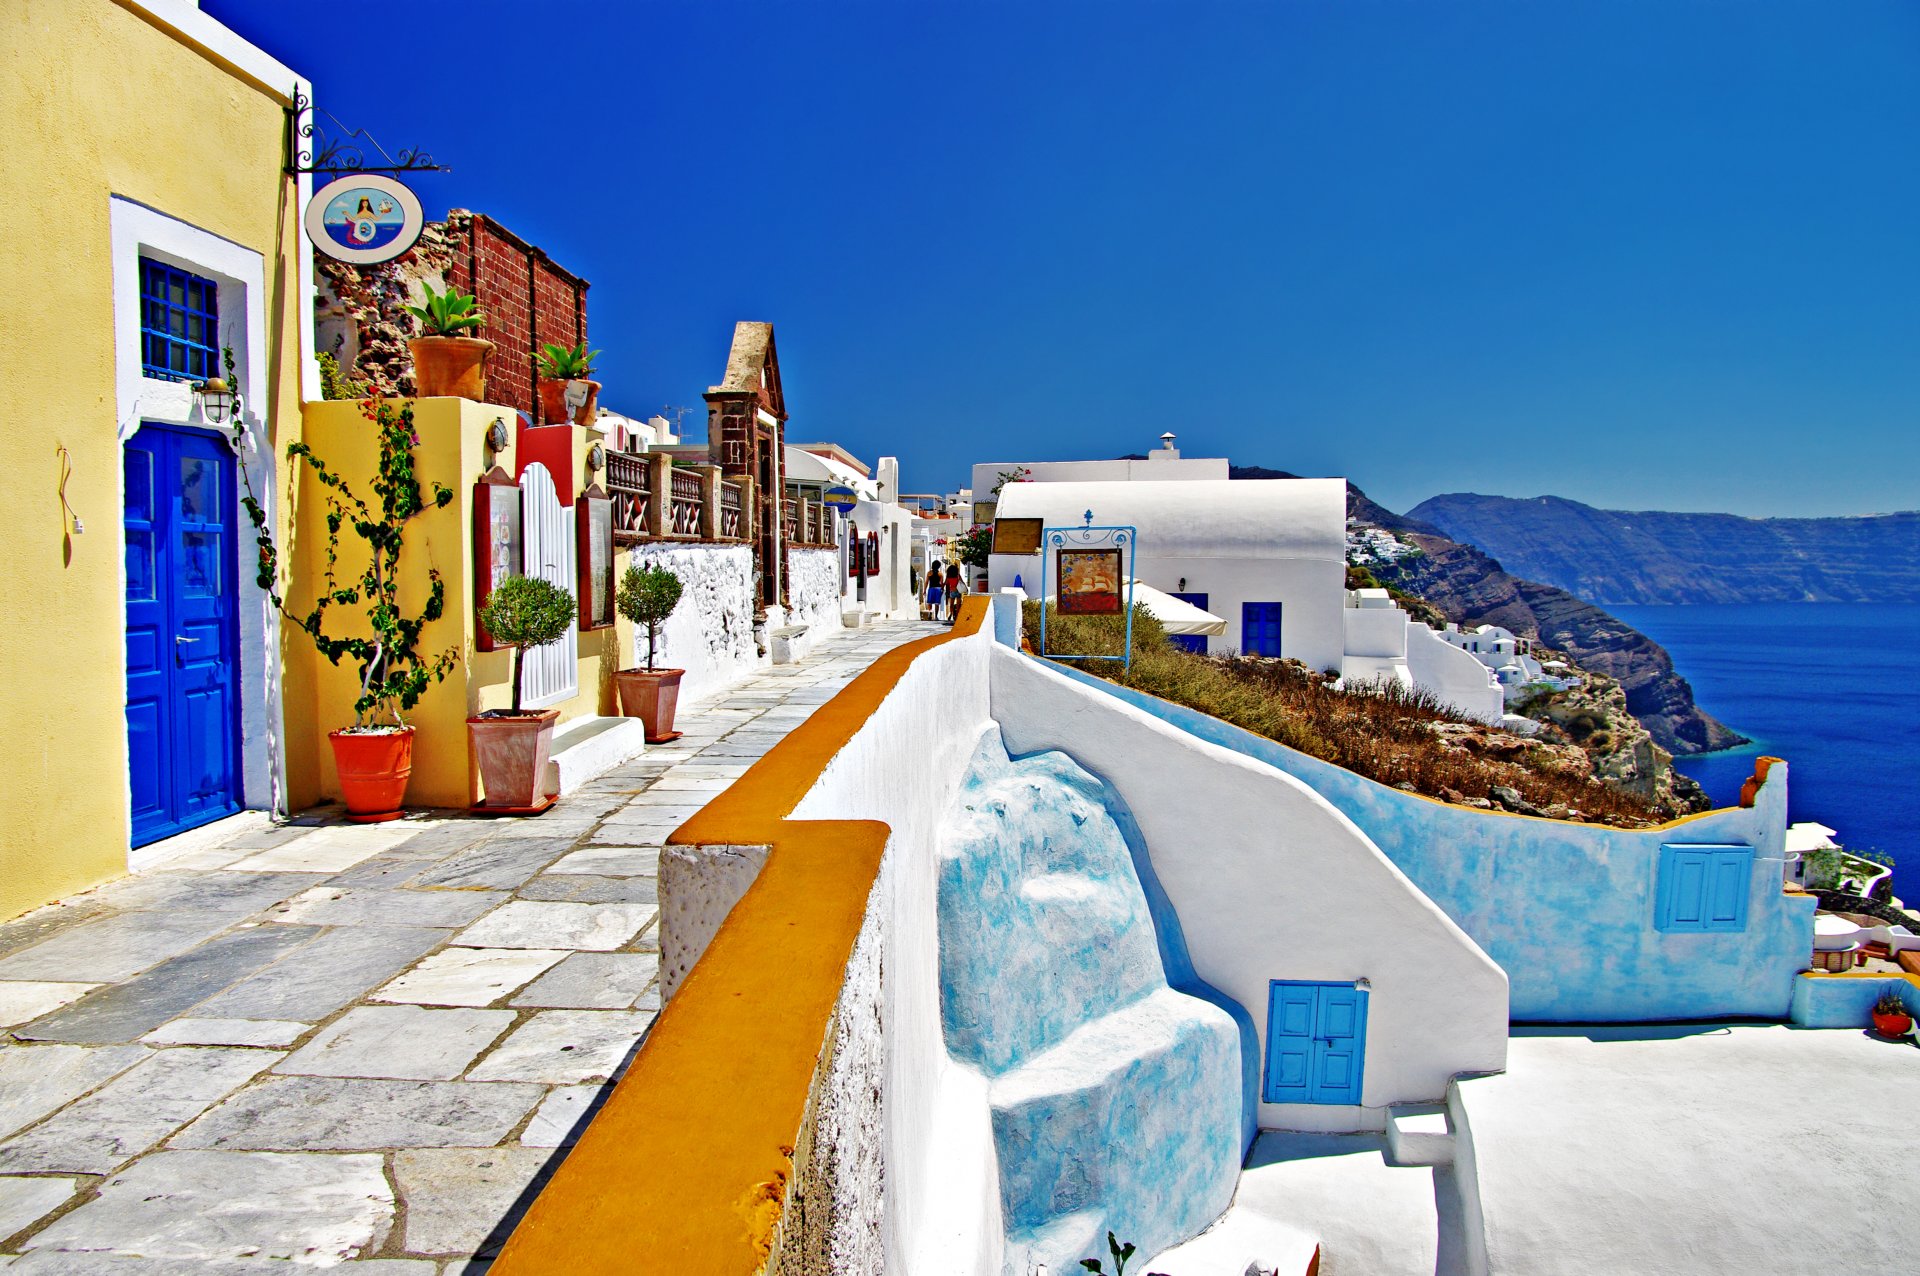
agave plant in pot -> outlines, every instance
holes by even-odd
[[[589,425],[595,419],[600,382],[590,379],[594,362],[600,352],[589,350],[583,340],[576,348],[546,343],[536,360],[540,377],[539,391],[543,423]]]
[[[400,605],[401,561],[406,525],[422,513],[449,505],[454,492],[438,482],[427,495],[415,474],[413,448],[417,444],[410,401],[362,400],[361,411],[375,428],[379,450],[371,505],[301,441],[287,446],[288,460],[307,464],[327,491],[325,570],[312,608],[300,616],[289,612],[278,590],[278,556],[263,507],[248,481],[242,503],[254,527],[258,548],[256,581],[276,608],[311,638],[317,650],[336,666],[346,657],[360,670],[354,725],[329,733],[342,796],[353,821],[372,822],[398,818],[410,774],[415,730],[401,717],[454,668],[457,652],[452,647],[429,658],[418,650],[423,627],[444,614],[445,588],[438,569],[428,568],[429,593],[419,614],[409,617]],[[366,542],[370,558],[356,581],[343,582],[336,575],[343,526]],[[324,623],[334,605],[364,607],[366,633],[329,636]],[[235,423],[236,440],[245,428]]]
[[[623,715],[642,718],[648,743],[660,743],[679,737],[673,726],[683,669],[656,669],[655,660],[660,628],[675,610],[683,591],[682,581],[669,569],[659,566],[628,566],[617,593],[616,606],[623,616],[647,634],[647,667],[620,671],[614,675]]]
[[[1902,996],[1899,985],[1889,984],[1883,990],[1870,1012],[1874,1027],[1881,1035],[1889,1037],[1903,1037],[1913,1029],[1913,1019]]]
[[[555,797],[545,792],[544,781],[558,710],[522,710],[523,671],[526,652],[562,639],[575,619],[575,601],[570,591],[539,577],[510,576],[494,587],[480,611],[480,621],[497,644],[513,646],[511,708],[484,712],[468,718],[469,734],[486,796],[474,809],[491,813],[534,814],[551,807]]]
[[[476,297],[449,287],[446,292],[436,294],[430,284],[423,283],[424,306],[403,306],[420,324],[424,334],[408,341],[414,365],[415,394],[419,397],[458,397],[484,402],[486,391],[486,364],[494,344],[471,334],[484,323],[484,316],[476,307]]]

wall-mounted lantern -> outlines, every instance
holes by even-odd
[[[211,377],[192,385],[193,393],[199,398],[203,415],[206,420],[217,425],[224,424],[240,411],[240,396],[230,387],[225,379],[220,377]]]
[[[587,454],[586,463],[591,472],[597,473],[604,469],[606,464],[606,449],[603,442],[595,442],[590,448]]]
[[[497,416],[487,428],[485,436],[485,444],[490,452],[497,453],[505,449],[508,442],[508,431],[503,419]]]

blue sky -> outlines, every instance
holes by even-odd
[[[377,38],[336,4],[204,0],[203,7],[313,79],[322,105],[392,145],[422,145],[455,171],[415,182],[432,217],[455,205],[490,213],[590,280],[590,326],[610,404],[633,413],[689,405],[719,376],[735,319],[775,322],[795,440],[835,439],[863,456],[898,453],[910,491],[959,486],[972,461],[1120,455],[1174,429],[1185,451],[1312,474],[1345,474],[1397,510],[1444,490],[1562,495],[1606,506],[1799,515],[1920,508],[1920,7],[1910,3],[1331,3],[541,3],[379,5]]]

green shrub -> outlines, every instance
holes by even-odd
[[[445,293],[436,294],[430,285],[422,282],[425,306],[404,305],[403,309],[421,323],[424,334],[432,336],[455,336],[472,335],[469,330],[479,328],[484,322],[484,315],[476,308],[477,298],[450,287]]]
[[[595,360],[601,351],[589,351],[584,340],[575,348],[557,344],[545,344],[536,359],[540,376],[550,379],[583,379],[591,376]]]
[[[515,575],[506,578],[493,588],[480,612],[480,620],[496,643],[514,646],[511,712],[520,713],[522,698],[522,670],[526,651],[558,641],[566,634],[575,617],[576,600],[569,591],[541,578]]]
[[[356,400],[366,394],[365,383],[356,381],[343,374],[334,355],[322,351],[316,356],[320,375],[323,399],[330,401]]]
[[[621,615],[637,626],[646,628],[648,643],[647,669],[654,669],[658,631],[675,609],[683,593],[683,585],[675,573],[662,566],[628,566],[616,595],[616,605]]]

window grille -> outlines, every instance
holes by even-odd
[[[217,285],[212,281],[150,258],[141,258],[141,351],[143,376],[176,381],[200,381],[220,374],[218,335]]]

